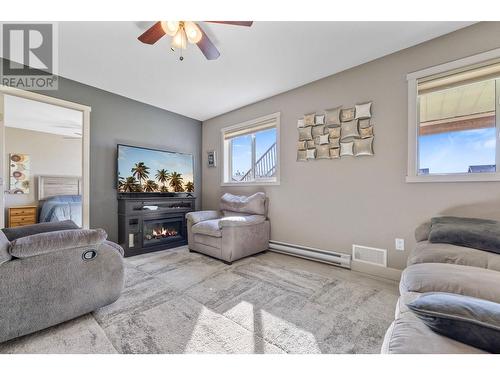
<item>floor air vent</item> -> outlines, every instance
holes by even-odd
[[[275,241],[270,241],[269,248],[273,251],[285,254],[330,264],[349,269],[351,268],[351,255],[347,254],[334,252],[298,245]]]
[[[357,245],[352,245],[352,254],[353,260],[365,263],[372,264],[380,266],[387,267],[387,249],[382,249],[369,247]]]

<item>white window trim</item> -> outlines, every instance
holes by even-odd
[[[280,118],[281,112],[277,112],[223,128],[221,129],[220,146],[220,152],[222,164],[222,168],[220,168],[220,178],[221,186],[257,186],[280,185]],[[231,157],[227,158],[227,155],[230,155],[231,151],[229,143],[224,141],[224,135],[226,132],[236,130],[240,128],[245,128],[264,121],[270,120],[274,119],[276,123],[276,177],[273,179],[268,181],[261,179],[257,181],[245,182],[226,182],[225,177],[231,170]]]
[[[494,59],[500,58],[500,48],[482,53],[410,73],[407,75],[408,87],[408,158],[406,182],[409,183],[432,182],[475,182],[500,181],[500,171],[492,173],[466,173],[418,175],[418,142],[417,89],[417,81],[419,79],[472,65]],[[496,103],[498,116],[496,117],[497,127],[497,144],[500,137],[498,130],[500,127],[500,103]],[[500,150],[497,146],[496,154],[496,165],[500,170]]]

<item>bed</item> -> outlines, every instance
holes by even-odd
[[[81,227],[82,225],[82,212],[81,189],[81,178],[73,176],[38,176],[38,198],[40,206],[39,215],[39,222],[54,222],[67,220],[71,220]]]

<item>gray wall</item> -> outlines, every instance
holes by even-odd
[[[90,226],[103,228],[107,231],[110,240],[116,241],[118,236],[116,187],[116,144],[120,143],[174,151],[193,154],[195,175],[194,180],[196,197],[201,195],[201,170],[200,166],[201,146],[201,123],[196,120],[189,118],[70,80],[62,78],[59,81],[59,90],[53,91],[40,92],[46,95],[90,106],[92,107],[90,133]],[[197,204],[201,205],[199,197]]]
[[[279,111],[281,115],[281,185],[256,188],[221,188],[219,176],[221,162],[217,168],[207,168],[203,163],[203,207],[209,209],[216,208],[221,194],[226,191],[245,194],[260,190],[266,191],[270,198],[270,216],[272,231],[271,239],[349,253],[353,243],[388,249],[388,267],[404,269],[408,251],[414,245],[413,230],[418,224],[434,215],[451,214],[500,218],[500,183],[431,183],[411,184],[405,183],[407,156],[407,73],[499,47],[500,23],[478,23],[470,27],[326,78],[203,122],[203,154],[213,148],[218,149],[220,158],[220,128]],[[373,101],[375,132],[375,157],[320,160],[305,163],[296,161],[297,119],[306,113],[340,105],[349,106],[369,100]],[[406,239],[406,252],[394,250],[394,240],[397,236]]]

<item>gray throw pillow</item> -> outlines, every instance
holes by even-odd
[[[78,225],[77,225],[71,220],[64,220],[66,221],[54,222],[47,222],[30,225],[23,226],[10,228],[1,229],[9,240],[9,241],[13,241],[19,238],[29,236],[34,234],[50,232],[64,230],[79,229]]]
[[[472,218],[465,218],[459,217],[445,216],[443,217],[436,217],[431,219],[431,228],[429,234],[429,242],[434,243],[447,243],[455,245],[473,248],[486,251],[500,254],[500,223],[496,221]]]
[[[413,312],[432,330],[442,335],[489,352],[499,354],[500,352],[500,304],[485,300],[461,295],[446,293],[424,293],[418,298],[408,304],[409,309]]]

